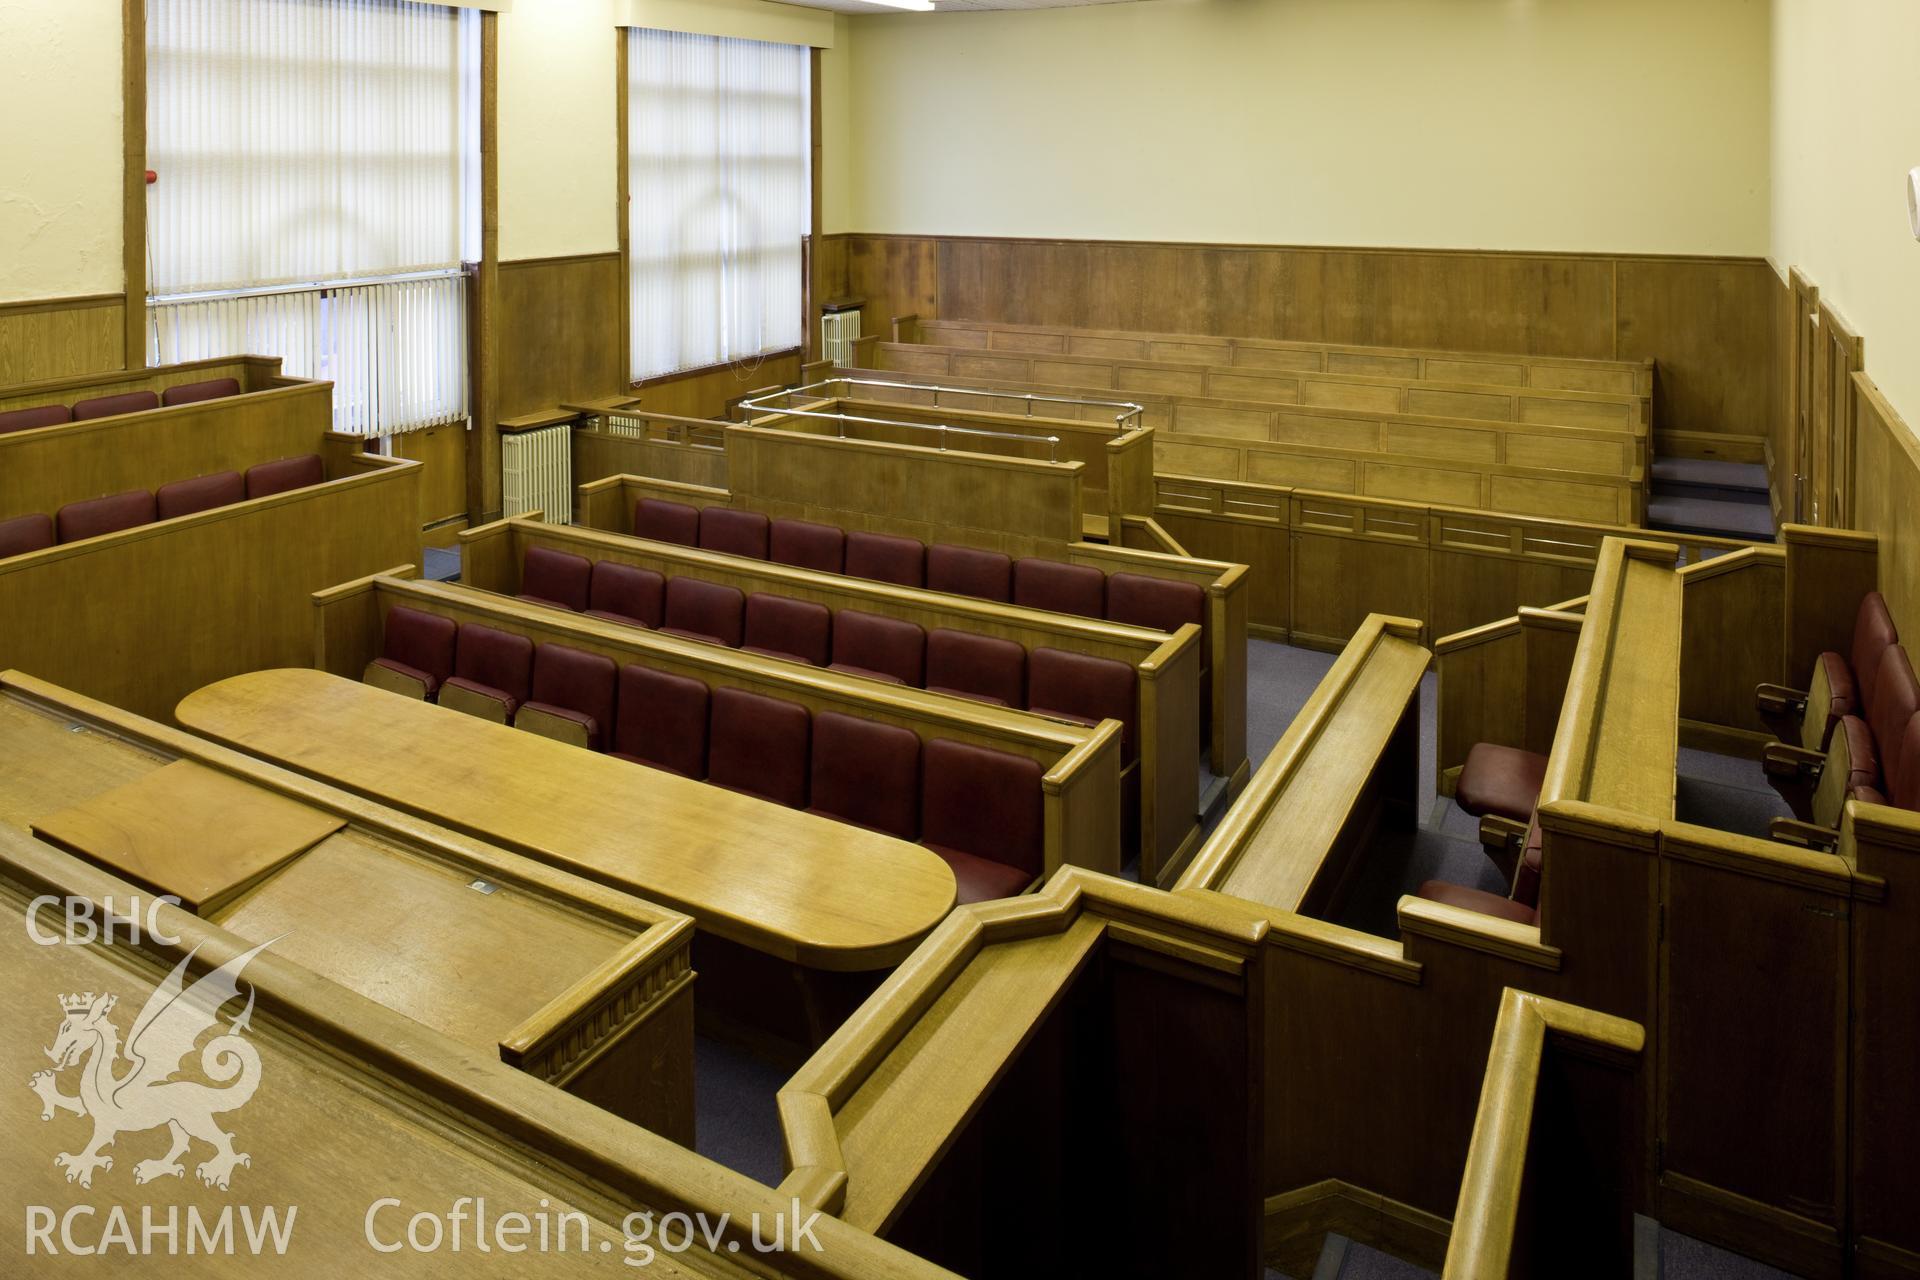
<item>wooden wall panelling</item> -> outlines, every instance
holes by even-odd
[[[449,545],[455,531],[467,523],[467,452],[472,434],[466,421],[407,433],[392,438],[394,455],[423,463],[419,520],[425,542],[437,546]]]
[[[1785,672],[1785,636],[1778,620],[1787,614],[1785,553],[1768,546],[1724,555],[1683,569],[1683,617],[1680,712],[1683,731],[1694,745],[1712,745],[1731,754],[1752,754],[1773,736],[1755,712],[1754,688],[1761,683],[1798,683],[1806,674]]]
[[[743,396],[772,387],[792,385],[798,381],[803,357],[798,349],[633,383],[632,392],[645,410],[654,413],[697,418],[722,419],[730,417],[732,404]]]
[[[1822,394],[1816,410],[1824,425],[1822,436],[1826,479],[1821,491],[1821,523],[1834,528],[1850,527],[1853,513],[1855,396],[1852,374],[1864,371],[1864,343],[1831,306],[1824,303],[1819,308],[1820,347],[1816,382]]]
[[[1783,274],[1776,271],[1771,288],[1770,314],[1772,322],[1769,389],[1772,400],[1768,421],[1766,459],[1769,471],[1771,505],[1776,527],[1795,519],[1792,507],[1794,462],[1791,422],[1793,387],[1791,368],[1794,321],[1794,294]]]
[[[0,304],[0,385],[69,377],[124,368],[124,297],[115,295]]]
[[[611,394],[624,388],[626,351],[620,346],[619,311],[625,307],[626,293],[617,252],[502,262],[499,269],[499,417],[510,417],[551,408],[565,402]]]
[[[1856,416],[1855,439],[1855,528],[1879,537],[1877,580],[1902,637],[1920,637],[1920,533],[1916,532],[1916,513],[1920,513],[1920,442],[1867,375],[1854,374]]]
[[[907,238],[832,237],[840,242],[846,273],[846,294],[863,299],[863,333],[884,334],[893,315],[938,313],[936,247],[932,240]]]
[[[1622,259],[1618,264],[1618,323],[1616,355],[1623,358],[1652,358],[1657,361],[1655,421],[1675,431],[1764,436],[1768,413],[1766,373],[1771,340],[1768,321],[1772,274],[1763,261],[1748,259],[1659,259]]]

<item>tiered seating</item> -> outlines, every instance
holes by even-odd
[[[1845,654],[1831,650],[1821,652],[1809,673],[1805,690],[1764,683],[1755,690],[1756,709],[1782,742],[1791,738],[1808,750],[1823,751],[1841,717],[1861,714],[1861,709],[1871,704],[1882,653],[1899,638],[1883,596],[1877,590],[1862,595],[1853,622],[1850,644]]]
[[[151,390],[139,390],[82,399],[71,404],[43,404],[0,412],[0,434],[74,422],[148,411],[163,407],[203,402],[243,394],[239,380],[231,376],[170,386],[157,394]]]
[[[1920,723],[1920,685],[1903,644],[1888,643],[1881,647],[1873,675],[1859,674],[1864,703],[1855,703],[1861,714],[1841,713],[1828,735],[1825,749],[1817,751],[1777,742],[1768,745],[1762,756],[1770,780],[1794,810],[1798,820],[1776,820],[1772,826],[1773,837],[1828,850],[1837,846],[1844,806],[1850,799],[1911,809],[1915,790],[1914,773],[1920,762],[1909,749]],[[1819,704],[1809,703],[1815,710],[1806,717],[1817,733]]]
[[[0,558],[82,540],[326,482],[324,463],[318,454],[308,454],[254,465],[244,474],[230,470],[165,484],[153,491],[138,489],[64,504],[51,517],[35,513],[0,520]]]

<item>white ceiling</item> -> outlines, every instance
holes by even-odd
[[[1027,10],[1132,2],[1132,0],[935,0],[936,11]],[[862,0],[785,0],[786,3],[849,14],[878,14],[904,12],[899,9]]]

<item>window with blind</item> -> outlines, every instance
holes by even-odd
[[[810,59],[804,47],[634,28],[628,32],[628,141],[631,370],[635,380],[743,359],[799,346],[803,336],[803,240],[810,232]]]
[[[335,429],[376,437],[462,420],[468,415],[466,284],[461,263],[478,258],[478,13],[403,0],[147,0],[148,166],[158,177],[148,189],[149,355],[156,364],[246,352],[280,356],[288,373],[333,380]]]

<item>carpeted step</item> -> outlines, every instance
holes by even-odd
[[[1659,457],[1652,463],[1652,493],[1656,496],[1695,498],[1715,501],[1766,504],[1770,501],[1769,479],[1765,467],[1759,464],[1676,457]]]
[[[1682,533],[1773,542],[1775,533],[1770,507],[1764,503],[1732,502],[1693,497],[1656,494],[1648,499],[1648,528]]]

